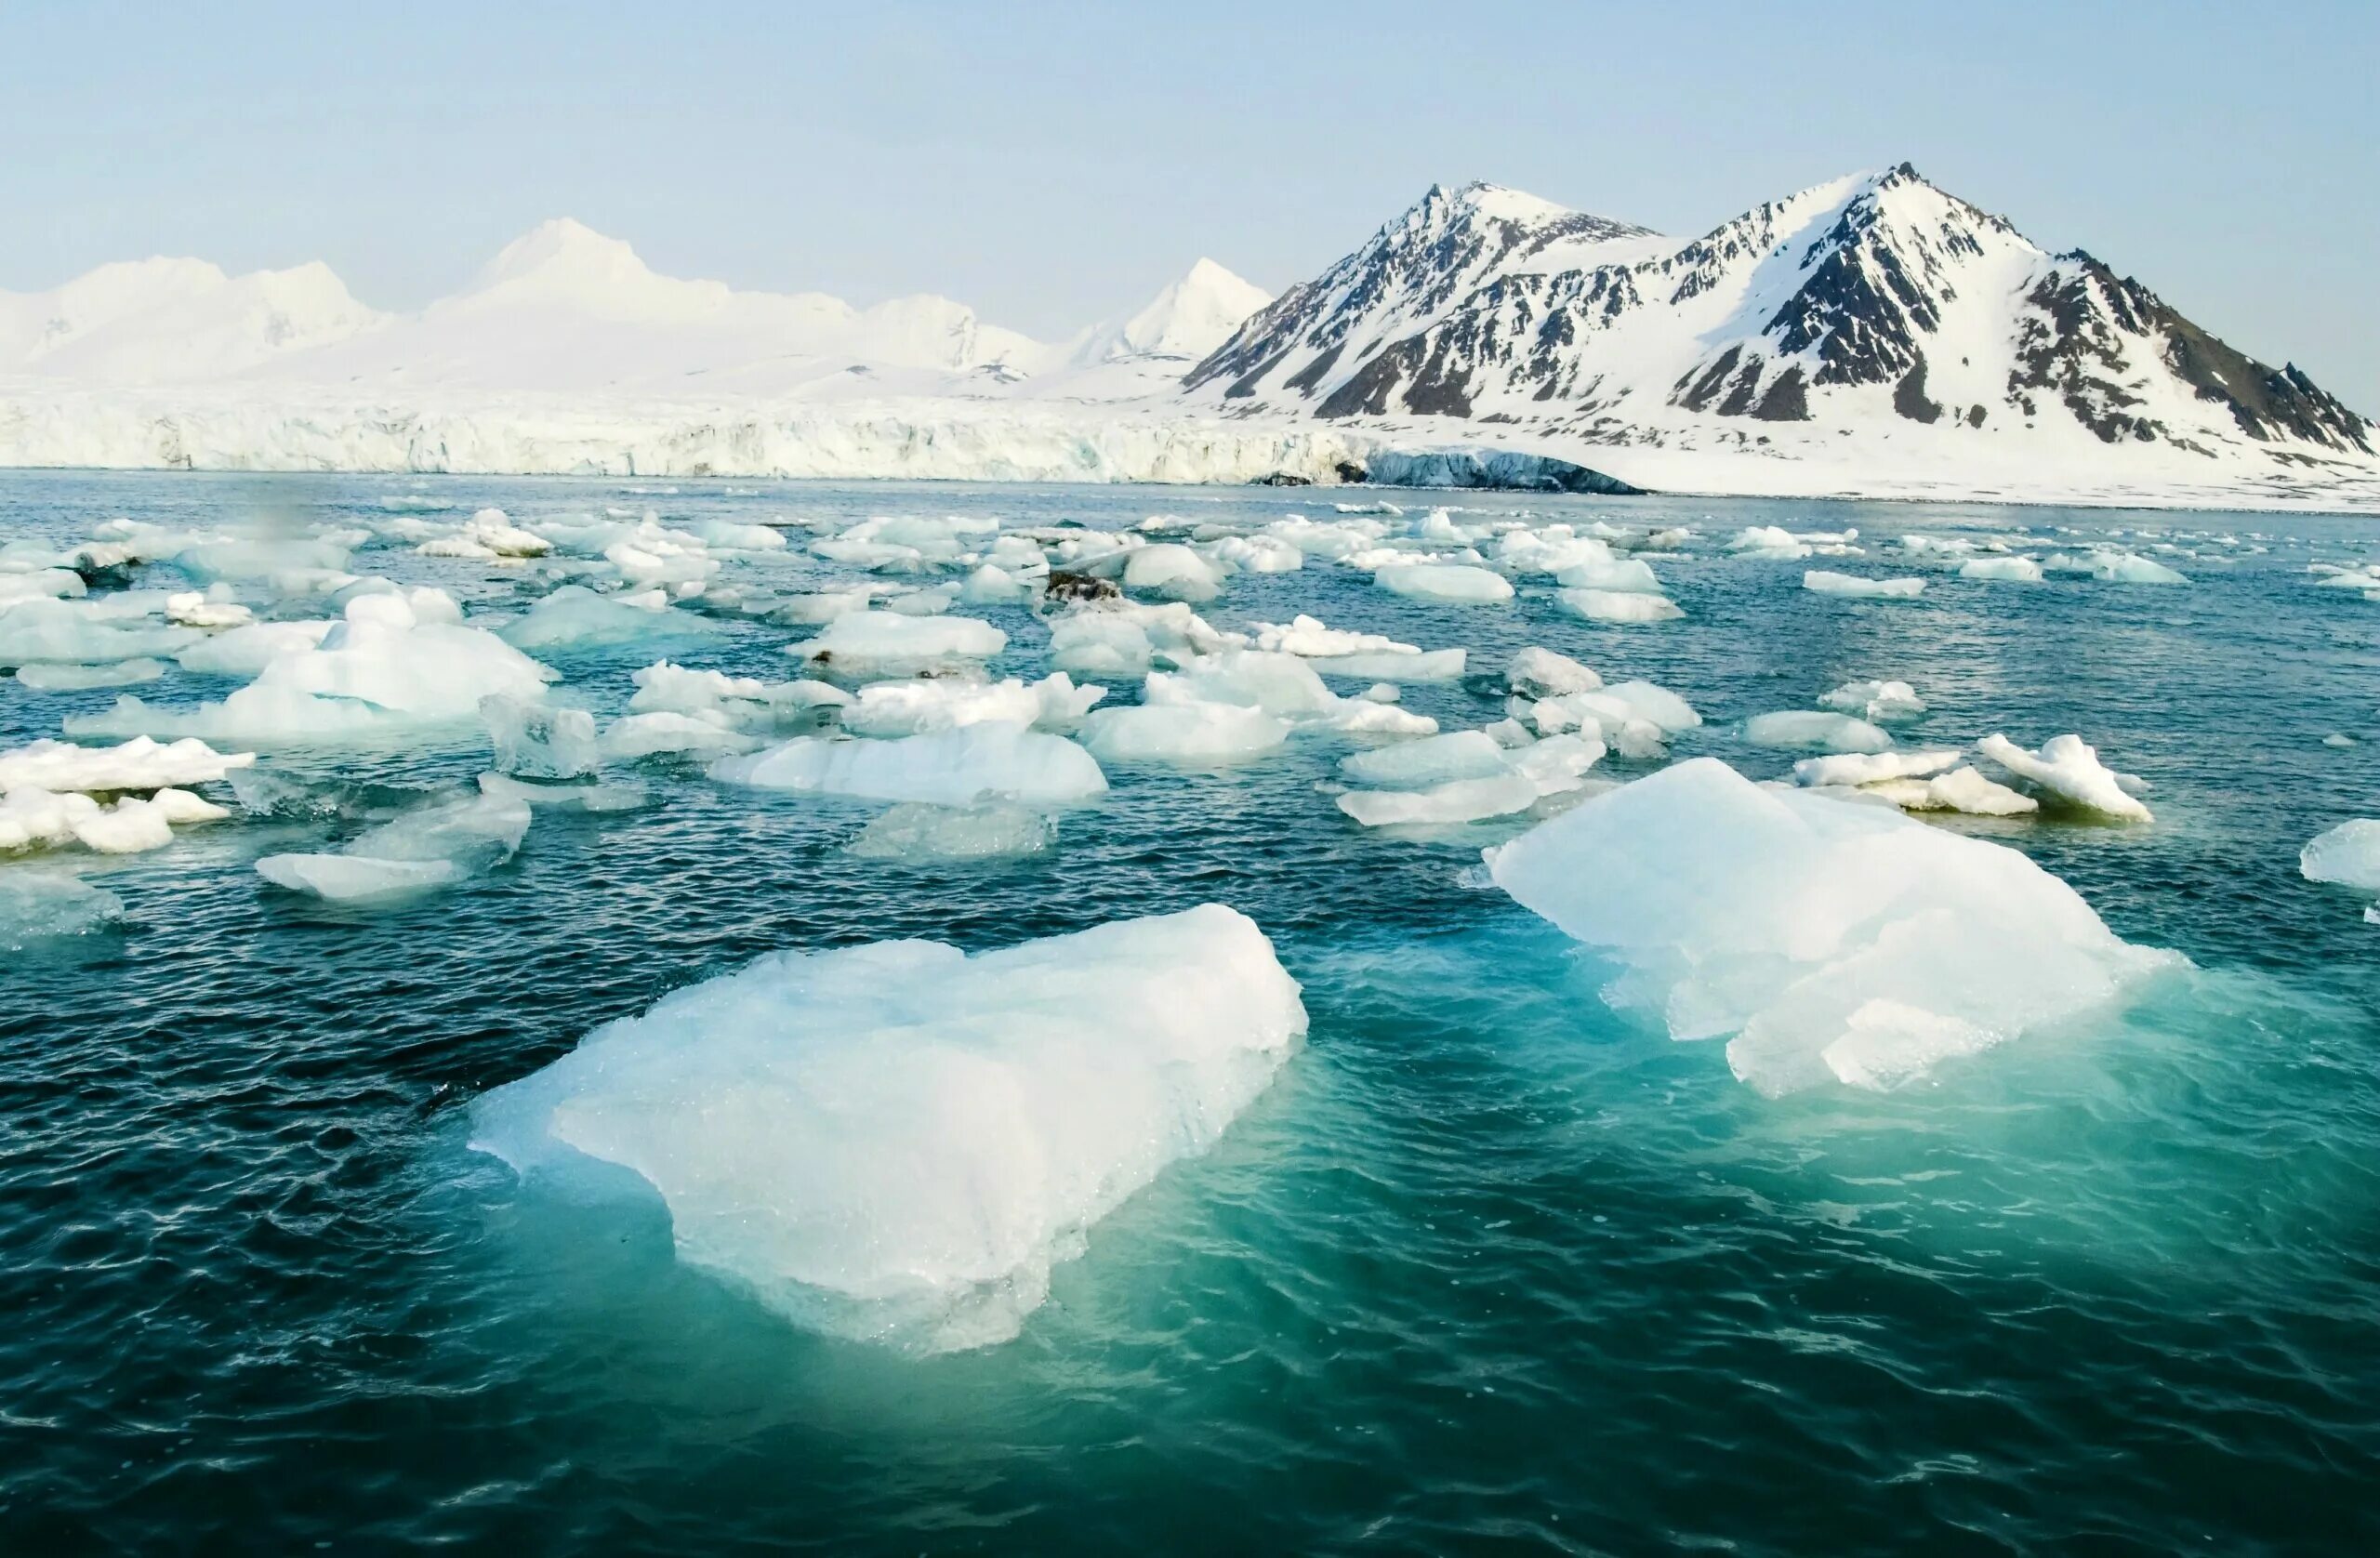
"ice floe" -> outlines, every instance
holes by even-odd
[[[1106,781],[1092,755],[1071,740],[1011,723],[991,722],[891,740],[803,736],[744,756],[721,759],[708,769],[715,780],[746,786],[879,799],[963,806],[989,797],[1039,804],[1064,804],[1085,800],[1106,791]]]
[[[339,902],[368,902],[403,897],[461,882],[510,860],[532,825],[532,808],[516,794],[483,791],[480,795],[423,808],[365,831],[335,853],[273,853],[257,861],[256,869],[266,880],[289,891]]]
[[[1590,799],[1487,854],[1492,878],[1520,903],[1614,960],[1623,970],[1605,993],[1617,1005],[1651,1013],[1679,1040],[1733,1036],[1726,1050],[1734,1074],[1765,1094],[1778,1095],[1828,1080],[1881,1089],[1910,1081],[1942,1063],[2092,1011],[2174,957],[2125,944],[2071,889],[2016,850],[1925,825],[1887,808],[1847,805],[1814,793],[1756,786],[1712,758],[1686,761]]]
[[[629,1169],[667,1206],[678,1259],[717,1275],[800,1327],[932,1353],[1012,1339],[1048,1295],[1051,1265],[1081,1254],[1092,1225],[1178,1160],[1205,1153],[1274,1077],[1307,1025],[1298,989],[1254,923],[1229,908],[1208,906],[970,956],[944,944],[906,940],[823,953],[782,952],[667,997],[646,1012],[597,1028],[570,1055],[474,1102],[472,1142],[522,1172],[601,1195]]]
[[[1890,578],[1872,578],[1823,570],[1810,570],[1804,574],[1803,584],[1805,590],[1839,597],[1892,600],[1913,599],[1921,596],[1925,587],[1925,580],[1912,577]]]
[[[2054,737],[2036,751],[2026,750],[1997,733],[1977,743],[1977,751],[2018,777],[2082,810],[2119,820],[2146,822],[2153,819],[2149,808],[2130,792],[2125,778],[2099,761],[2096,749],[2072,733]]]

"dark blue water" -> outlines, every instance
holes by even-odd
[[[2194,960],[2126,1008],[1951,1065],[1892,1095],[1828,1088],[1766,1101],[1732,1078],[1720,1045],[1673,1043],[1606,1010],[1597,975],[1554,930],[1464,876],[1495,826],[1433,840],[1366,836],[1314,790],[1339,748],[1309,743],[1224,774],[1120,772],[1104,805],[1065,816],[1054,851],[1008,865],[914,867],[841,852],[874,807],[728,789],[662,765],[644,812],[539,817],[518,860],[451,894],[377,909],[338,908],[268,890],[249,867],[264,852],[329,847],[375,812],[484,768],[485,740],[454,732],[393,750],[268,755],[352,815],[215,824],[152,855],[75,863],[126,904],[125,926],[0,962],[0,1551],[1576,1551],[2369,1553],[2380,1540],[2380,948],[2354,897],[2302,881],[2295,852],[2317,831],[2380,806],[2380,605],[2312,585],[2306,565],[2371,557],[2369,522],[2302,517],[1474,496],[1472,508],[1701,527],[1704,544],[1658,567],[1688,617],[1659,627],[1597,627],[1560,614],[1540,588],[1486,609],[1403,601],[1332,566],[1236,578],[1206,614],[1221,627],[1311,613],[1495,665],[1530,641],[1684,692],[1712,722],[1677,747],[1779,772],[1726,725],[1858,677],[1905,677],[1932,702],[1920,739],[2079,733],[2154,785],[2152,826],[1966,821],[2073,882],[2120,933]],[[1099,1225],[1013,1343],[929,1359],[806,1334],[672,1259],[666,1219],[532,1195],[464,1142],[468,1100],[553,1060],[593,1026],[765,951],[924,934],[979,948],[1212,899],[1253,915],[1305,989],[1309,1043],[1210,1155],[1180,1165]],[[1710,540],[1752,523],[1937,534],[2175,531],[2188,588],[1935,582],[1914,604],[1853,605],[1800,590],[1801,565],[1721,558]],[[1329,514],[1317,494],[1148,489],[725,487],[466,480],[418,490],[536,520],[614,502],[687,518],[991,512],[1013,523]],[[0,536],[79,537],[103,520],[387,526],[395,480],[20,475],[0,479]],[[376,542],[354,566],[444,585],[491,614],[523,599],[500,572]],[[782,678],[796,630],[734,623],[682,662]],[[33,693],[0,680],[0,738],[29,741],[114,693]],[[649,646],[553,657],[574,694],[615,710]],[[1409,687],[1408,704],[1453,725],[1499,717],[1486,686]],[[1023,611],[993,611],[1016,641],[1000,668],[1039,675],[1041,637]],[[163,703],[229,690],[179,674],[137,692]]]

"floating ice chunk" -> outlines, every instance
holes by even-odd
[[[847,847],[847,852],[858,858],[924,862],[1010,858],[1044,852],[1055,838],[1057,823],[1051,816],[1011,803],[996,802],[975,807],[957,808],[913,803],[897,805],[870,822]]]
[[[183,548],[172,558],[178,567],[205,585],[221,581],[269,581],[287,577],[317,579],[346,574],[350,548],[337,538],[324,539],[226,539],[199,542]]]
[[[1604,684],[1599,674],[1576,660],[1541,647],[1531,646],[1516,653],[1506,671],[1507,685],[1514,693],[1527,698],[1538,699],[1600,689]]]
[[[1028,600],[1034,592],[1034,586],[994,564],[985,563],[973,570],[962,584],[959,599],[972,605],[1015,604]]]
[[[1490,569],[1464,564],[1405,562],[1380,568],[1373,574],[1375,583],[1398,595],[1454,603],[1491,603],[1510,600],[1514,592],[1511,582]]]
[[[2380,894],[2380,819],[2355,819],[2336,825],[2310,840],[2301,852],[2301,873],[2307,881],[2341,884],[2363,892]],[[2380,916],[2367,908],[2365,919],[2380,923]]]
[[[1828,692],[1818,700],[1822,707],[1877,722],[1887,722],[1914,717],[1926,711],[1927,706],[1908,681],[1872,680],[1848,682]]]
[[[399,897],[459,882],[506,863],[516,853],[532,823],[532,809],[518,794],[487,793],[427,807],[365,831],[337,853],[268,855],[257,863],[258,874],[277,886],[335,901],[371,901]]]
[[[1091,753],[1102,761],[1124,763],[1168,763],[1191,766],[1219,765],[1263,755],[1279,747],[1289,735],[1289,723],[1254,706],[1192,699],[1176,699],[1092,711],[1083,721],[1080,739]],[[1164,673],[1152,673],[1151,683],[1157,683]]]
[[[1835,596],[1871,599],[1915,599],[1923,593],[1926,581],[1915,577],[1877,579],[1821,570],[1811,570],[1805,573],[1803,584],[1805,590]]]
[[[707,548],[731,551],[769,552],[786,550],[788,543],[782,532],[771,526],[720,520],[706,520],[693,522],[687,529]]]
[[[2012,773],[2058,796],[2082,809],[2122,821],[2152,821],[2152,812],[2125,789],[2121,776],[2100,763],[2095,749],[2073,733],[2054,737],[2036,752],[2029,752],[1997,733],[1978,743],[1977,750]]]
[[[1482,731],[1460,731],[1357,753],[1343,758],[1339,764],[1342,774],[1356,784],[1393,788],[1414,788],[1455,780],[1485,777],[1509,772],[1505,750]]]
[[[1795,561],[1811,556],[1811,548],[1791,532],[1777,526],[1756,526],[1742,529],[1726,544],[1729,552],[1765,561]]]
[[[725,714],[714,711],[687,714],[662,710],[626,715],[604,728],[598,745],[603,759],[626,762],[661,755],[682,756],[704,761],[752,752],[761,744],[759,738],[736,729]]]
[[[2177,571],[2137,554],[2117,548],[2100,548],[2081,555],[2056,554],[2042,561],[2044,572],[2082,573],[2099,582],[2150,585],[2186,585],[2190,581]]]
[[[1067,804],[1104,793],[1107,783],[1092,755],[1071,740],[1007,723],[978,723],[950,731],[885,741],[800,736],[748,756],[726,758],[710,766],[715,780],[760,787],[961,806],[995,796],[1034,804]]]
[[[519,649],[551,651],[632,643],[674,637],[707,637],[718,631],[713,625],[695,615],[669,610],[667,596],[656,590],[638,594],[604,595],[579,585],[563,585],[535,603],[525,615],[499,629],[502,640]]]
[[[1735,1075],[1771,1096],[1831,1079],[1879,1089],[1910,1080],[1947,1057],[1970,1053],[2101,1006],[2147,971],[2178,960],[2121,942],[2072,890],[2015,850],[1926,826],[1886,808],[1842,805],[1816,793],[1756,786],[1712,759],[1684,762],[1593,799],[1487,854],[1492,878],[1520,903],[1624,966],[1606,998],[1658,1014],[1675,1039],[1735,1035],[1727,1052]]]
[[[977,619],[949,616],[916,617],[883,612],[866,612],[839,616],[809,641],[792,646],[789,651],[817,664],[863,674],[872,670],[926,667],[984,659],[1001,653],[1008,640],[1003,631]]]
[[[333,902],[370,903],[404,897],[459,882],[467,874],[459,865],[448,861],[400,861],[331,853],[280,853],[263,857],[257,862],[257,872],[273,885]]]
[[[1837,753],[1882,753],[1893,745],[1889,734],[1873,724],[1848,715],[1826,711],[1795,710],[1768,713],[1753,717],[1746,722],[1745,738],[1753,745],[1771,747],[1816,749]]]
[[[251,623],[208,638],[182,650],[176,658],[183,669],[199,673],[250,679],[259,676],[271,662],[284,654],[315,648],[337,624],[326,620]]]
[[[1256,574],[1284,573],[1302,568],[1304,553],[1291,543],[1269,535],[1250,536],[1227,535],[1217,539],[1206,547],[1207,555],[1223,565]]]
[[[546,808],[600,813],[620,812],[641,809],[650,802],[650,794],[641,784],[542,783],[520,780],[502,773],[483,772],[477,780],[482,794],[499,799],[522,802],[534,808]]]
[[[722,565],[710,556],[699,536],[667,529],[648,519],[625,537],[603,548],[602,556],[634,589],[659,588],[679,596],[696,592]]]
[[[1958,577],[1970,580],[2007,582],[2042,582],[2044,575],[2039,563],[2030,558],[2019,556],[1972,558],[1958,568]]]
[[[1662,731],[1673,733],[1699,727],[1703,722],[1699,714],[1681,695],[1646,680],[1633,680],[1606,686],[1601,692],[1604,696],[1614,699]]]
[[[917,734],[990,720],[1065,729],[1077,721],[1106,694],[1103,686],[1077,687],[1063,670],[1039,682],[1028,684],[1015,678],[989,684],[945,679],[917,679],[872,683],[862,688],[842,713],[842,726],[855,735],[885,737]]]
[[[1647,624],[1683,618],[1683,610],[1664,595],[1618,592],[1589,588],[1564,588],[1556,591],[1556,599],[1564,608],[1587,620],[1614,624]]]
[[[1378,678],[1405,682],[1440,682],[1459,680],[1464,674],[1468,651],[1456,649],[1408,654],[1394,653],[1358,653],[1310,659],[1312,669],[1323,675],[1368,679]]]
[[[1661,595],[1663,587],[1650,566],[1639,559],[1617,559],[1600,542],[1580,542],[1580,546],[1598,548],[1600,555],[1582,556],[1555,571],[1556,583],[1567,588],[1623,594]]]
[[[481,698],[491,693],[536,698],[554,674],[486,630],[423,618],[423,613],[454,604],[440,591],[420,591],[412,596],[390,593],[360,595],[346,603],[344,619],[313,648],[289,650],[270,661],[255,681],[223,700],[186,710],[150,707],[132,696],[120,697],[112,711],[65,721],[70,734],[182,733],[250,745],[298,743],[375,736],[417,725],[473,720]]]
[[[480,700],[479,711],[493,738],[495,771],[511,776],[542,779],[570,779],[593,772],[601,761],[594,718],[587,710],[559,707],[504,694],[492,694]]]
[[[1400,737],[1421,737],[1436,733],[1438,727],[1435,719],[1415,714],[1368,693],[1363,697],[1342,700],[1336,710],[1321,721],[1326,728],[1345,733],[1374,734]]]
[[[757,678],[734,677],[717,671],[681,667],[665,659],[633,672],[631,679],[638,690],[628,706],[631,711],[695,714],[721,710],[730,704],[759,705],[770,699],[773,686]],[[849,701],[839,691],[834,693],[836,702]]]
[[[107,602],[100,601],[63,601],[41,597],[0,604],[0,666],[18,667],[36,663],[114,664],[127,659],[171,655],[200,640],[200,632],[187,627],[146,625],[126,626],[113,619]]]
[[[40,943],[86,934],[121,919],[125,906],[116,895],[70,877],[12,869],[0,874],[0,952],[21,952]]]
[[[87,593],[87,588],[81,575],[69,569],[51,568],[21,573],[0,572],[0,604],[33,599],[79,598]]]
[[[1263,652],[1287,654],[1312,658],[1363,654],[1418,655],[1421,652],[1417,646],[1404,643],[1384,635],[1331,628],[1314,616],[1299,614],[1288,626],[1262,623],[1253,624],[1253,647]]]
[[[1213,599],[1221,590],[1222,575],[1215,566],[1189,547],[1172,543],[1160,543],[1132,549],[1124,567],[1122,582],[1126,588],[1157,593],[1170,599],[1194,602]]]
[[[113,747],[94,747],[46,739],[0,754],[0,792],[28,787],[48,790],[103,793],[151,790],[221,780],[230,770],[252,766],[256,760],[255,753],[221,753],[197,739],[182,739],[165,746],[140,735]]]
[[[1527,777],[1509,772],[1492,776],[1449,781],[1421,790],[1355,790],[1338,796],[1336,805],[1349,816],[1367,827],[1452,825],[1507,815],[1527,810],[1540,799],[1537,786]]]
[[[126,797],[107,809],[96,809],[74,815],[69,825],[75,838],[92,851],[106,853],[146,852],[170,844],[172,825],[220,820],[230,812],[185,790],[165,788],[146,799]]]
[[[553,543],[541,536],[512,525],[501,508],[488,508],[478,510],[458,532],[423,543],[416,549],[427,556],[471,559],[524,559],[548,555],[553,548]]]
[[[1047,1297],[1051,1265],[1081,1253],[1091,1226],[1178,1160],[1204,1154],[1271,1080],[1307,1026],[1298,990],[1252,921],[1217,904],[1181,914],[1107,925],[969,957],[952,945],[909,940],[823,953],[781,952],[666,997],[645,1013],[601,1026],[563,1059],[474,1102],[472,1143],[533,1179],[551,1178],[583,1193],[618,1192],[617,1166],[639,1175],[668,1208],[679,1260],[718,1275],[801,1327],[929,1353],[1009,1340]]]
[[[1961,767],[1927,779],[1924,802],[1911,809],[1950,811],[1978,815],[2016,815],[2037,812],[2039,802],[2006,786],[1995,783],[1972,767]]]
[[[164,674],[165,667],[154,659],[139,658],[110,665],[86,666],[75,664],[39,662],[20,667],[15,679],[19,686],[28,691],[59,692],[135,685],[157,680]]]
[[[248,607],[231,601],[213,599],[200,591],[183,591],[167,595],[164,608],[165,617],[173,625],[208,630],[241,627],[254,621],[254,614]]]
[[[1053,666],[1075,674],[1142,674],[1160,658],[1170,663],[1247,644],[1245,637],[1219,633],[1183,603],[1148,604],[1112,600],[1086,603],[1050,622]]]
[[[1950,769],[1962,759],[1957,750],[1925,750],[1922,751],[1862,751],[1818,757],[1798,760],[1792,770],[1796,783],[1805,786],[1864,786],[1896,779],[1922,777]]]
[[[1211,701],[1255,706],[1270,714],[1294,720],[1328,717],[1336,711],[1341,700],[1322,682],[1312,663],[1296,655],[1258,651],[1229,650],[1185,660],[1178,675],[1153,674],[1147,680],[1144,700],[1151,703]]]

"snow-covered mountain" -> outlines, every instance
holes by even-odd
[[[86,382],[135,383],[218,379],[382,327],[387,317],[358,303],[328,267],[318,263],[233,277],[204,260],[162,257],[103,266],[47,292],[0,295],[0,374],[33,375]]]
[[[936,296],[906,297],[861,310],[826,294],[747,291],[654,272],[628,244],[565,218],[545,222],[502,248],[464,288],[412,314],[383,314],[357,304],[324,265],[231,278],[205,261],[170,258],[104,267],[46,294],[0,295],[0,375],[121,388],[217,382],[400,393],[454,390],[657,396],[721,395],[828,399],[983,394],[1075,366],[1140,359],[1173,361],[1105,386],[1104,400],[1148,393],[1221,343],[1268,295],[1204,258],[1123,324],[1051,345],[985,323],[966,306]]]
[[[194,259],[108,266],[46,294],[0,295],[0,465],[1196,481],[1518,478],[1576,489],[2380,508],[2380,430],[2288,365],[2276,370],[2215,339],[2145,288],[2082,253],[2053,254],[1904,166],[1818,185],[1684,241],[1487,184],[1437,189],[1325,271],[1276,298],[1204,258],[1134,314],[1049,344],[992,325],[958,302],[926,295],[860,308],[818,293],[767,293],[658,274],[628,244],[565,219],[545,223],[501,250],[459,291],[411,314],[371,310],[319,264],[234,278]]]
[[[1200,257],[1186,274],[1162,290],[1148,305],[1119,325],[1095,330],[1078,356],[1081,362],[1103,362],[1132,357],[1173,358],[1195,363],[1221,347],[1250,317],[1271,302],[1271,295],[1210,258]]]
[[[2005,221],[1942,191],[1905,165],[1879,175],[1847,177],[1761,206],[1686,243],[1486,185],[1437,189],[1313,282],[1289,289],[1184,377],[1192,400],[1223,408],[1410,427],[1415,420],[1495,428],[1498,439],[1549,439],[1592,463],[1596,449],[1757,452],[1844,464],[1924,455],[1984,469],[2021,457],[2115,459],[2145,447],[2161,468],[2213,463],[2369,465],[2380,432],[2291,366],[2275,370],[2231,349],[2085,253],[2047,254]]]

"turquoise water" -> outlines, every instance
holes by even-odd
[[[1066,815],[1051,852],[1003,865],[905,866],[841,852],[875,806],[725,789],[662,765],[652,809],[601,817],[542,813],[515,862],[446,896],[366,910],[273,892],[249,868],[262,853],[327,847],[373,812],[485,767],[484,739],[267,757],[349,816],[221,823],[86,873],[126,904],[125,926],[0,963],[0,1550],[371,1551],[424,1543],[542,1551],[1554,1551],[2370,1552],[2380,1525],[2380,944],[2354,896],[2301,880],[2296,850],[2323,827],[2376,811],[2380,605],[2311,585],[2307,564],[2372,558],[2370,522],[2325,518],[1468,495],[1467,508],[1701,529],[1693,553],[1657,564],[1686,621],[1607,628],[1561,615],[1540,587],[1491,608],[1405,601],[1332,565],[1236,579],[1204,614],[1223,627],[1302,611],[1496,666],[1531,641],[1683,692],[1712,722],[1676,745],[1768,776],[1788,759],[1743,746],[1727,724],[1864,676],[1909,679],[1932,703],[1917,739],[2079,733],[2154,786],[2152,826],[1960,820],[2056,871],[2125,936],[2191,958],[2125,1008],[1959,1063],[1891,1095],[1826,1088],[1767,1101],[1732,1078],[1720,1044],[1677,1044],[1605,1008],[1595,962],[1468,871],[1513,823],[1422,838],[1365,835],[1315,791],[1342,747],[1312,743],[1219,774],[1119,771],[1105,804]],[[1254,916],[1306,993],[1308,1043],[1210,1155],[1179,1165],[1101,1223],[1013,1343],[929,1359],[809,1335],[672,1259],[665,1216],[536,1196],[465,1143],[467,1102],[564,1053],[590,1028],[766,951],[923,934],[981,948],[1211,899]],[[685,519],[992,513],[1017,524],[1329,516],[1329,494],[1189,489],[800,486],[19,474],[0,480],[0,536],[80,537],[103,520],[387,525],[392,493],[504,507],[517,522],[616,503]],[[1917,603],[1855,605],[1799,589],[1804,566],[1899,573],[1885,563],[1728,560],[1710,541],[1764,523],[2072,543],[2109,532],[2177,532],[2189,588],[1934,582]],[[524,598],[499,571],[373,545],[354,566],[450,587],[479,614]],[[734,622],[684,662],[778,678],[799,630]],[[552,655],[573,693],[611,712],[656,648]],[[29,741],[114,693],[33,693],[0,681],[0,739]],[[1407,690],[1408,705],[1454,726],[1500,716],[1485,681]],[[1015,643],[994,669],[1041,674],[1040,636],[1024,611],[995,609]],[[135,691],[165,703],[229,690],[186,675]]]

